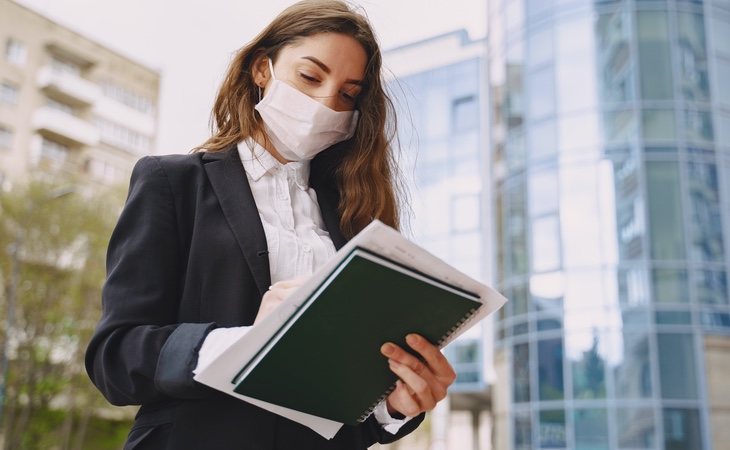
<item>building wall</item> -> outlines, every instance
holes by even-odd
[[[490,110],[499,288],[512,300],[499,314],[496,361],[505,362],[506,374],[498,379],[496,390],[507,393],[506,421],[496,427],[498,448],[693,449],[726,448],[730,443],[716,427],[726,418],[722,404],[715,406],[730,327],[730,305],[728,290],[728,213],[730,169],[728,74],[730,67],[730,3],[726,1],[571,1],[495,0],[489,6]]]
[[[38,169],[46,172],[77,175],[104,184],[126,181],[134,162],[142,155],[152,153],[157,133],[157,111],[160,77],[157,72],[97,43],[10,0],[0,0],[0,84],[16,86],[18,93],[17,101],[8,103],[0,98],[0,132],[11,133],[10,144],[0,148],[0,170],[8,180],[23,180],[28,172]]]

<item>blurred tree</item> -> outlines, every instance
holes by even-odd
[[[77,187],[71,182],[60,183],[35,180],[26,185],[0,194],[0,282],[2,286],[1,332],[4,367],[0,367],[5,374],[3,407],[0,417],[5,449],[83,449],[87,439],[90,421],[98,419],[97,412],[107,404],[90,382],[84,370],[83,359],[84,351],[100,313],[100,290],[104,278],[106,245],[124,199],[124,191],[120,188]],[[110,448],[119,447],[118,433],[112,432]],[[105,448],[105,444],[98,442],[94,448]]]

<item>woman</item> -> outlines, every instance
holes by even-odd
[[[375,217],[394,227],[398,221],[391,154],[385,131],[387,98],[382,88],[380,50],[366,19],[342,2],[305,0],[288,8],[234,57],[213,108],[214,136],[191,154],[141,158],[133,170],[128,198],[108,246],[107,277],[103,290],[103,315],[87,350],[86,365],[91,379],[110,402],[116,405],[142,404],[124,449],[356,449],[396,440],[416,428],[426,412],[442,399],[456,375],[438,349],[416,334],[408,336],[407,343],[422,356],[420,360],[394,344],[386,342],[380,350],[399,379],[397,387],[360,426],[344,426],[332,440],[326,440],[308,428],[196,383],[192,378],[196,366],[219,342],[236,338],[272,310],[308,275]]]

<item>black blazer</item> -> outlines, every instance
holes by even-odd
[[[372,416],[360,426],[345,426],[329,441],[303,426],[195,382],[192,378],[199,348],[208,332],[215,327],[252,325],[270,278],[267,248],[263,227],[235,145],[223,152],[141,158],[132,172],[128,198],[110,240],[107,257],[107,278],[102,291],[103,314],[86,352],[86,369],[94,384],[113,405],[142,404],[124,449],[232,449],[364,449],[376,442],[389,443],[414,430],[423,419],[423,415],[409,421],[395,436],[385,431]],[[346,242],[339,228],[337,210],[338,194],[331,171],[326,170],[327,154],[339,149],[332,148],[312,160],[310,186],[316,190],[324,222],[337,249]]]

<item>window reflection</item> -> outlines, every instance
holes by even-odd
[[[516,411],[514,415],[514,428],[513,432],[514,440],[514,450],[533,450],[532,441],[532,423],[530,410],[527,411]]]
[[[604,261],[603,242],[601,231],[608,227],[603,226],[600,209],[598,185],[599,179],[598,167],[594,164],[586,165],[576,165],[565,165],[560,172],[560,216],[563,252],[563,263],[566,268],[588,267],[600,265]]]
[[[664,426],[664,444],[666,450],[703,449],[702,438],[702,433],[700,423],[699,411],[695,409],[679,408],[664,408],[663,413],[664,418],[663,422]]]
[[[538,341],[538,370],[539,398],[541,401],[548,400],[559,400],[564,398],[563,371],[563,338],[556,338],[554,339],[547,339]]]
[[[638,158],[634,152],[618,155],[613,163],[613,176],[615,188],[616,220],[619,255],[620,260],[629,260],[641,258],[643,254],[643,244],[646,225],[644,218],[644,204],[639,188],[639,167]]]
[[[531,233],[532,237],[531,256],[532,254],[532,269],[536,272],[543,272],[558,269],[560,265],[561,258],[560,253],[559,226],[557,215],[554,214],[534,219],[532,221]]]
[[[541,448],[561,448],[566,446],[565,411],[561,409],[559,410],[543,410],[539,412],[540,423],[539,432]]]
[[[694,341],[693,336],[688,333],[657,333],[657,340],[660,380],[662,397],[668,399],[697,399],[697,382]]]
[[[707,69],[707,54],[704,21],[704,15],[677,11],[679,47],[680,87],[685,99],[696,101],[707,101],[709,97],[709,85]]]
[[[632,100],[636,97],[633,80],[633,67],[630,42],[631,34],[631,20],[628,8],[621,8],[612,13],[600,15],[596,25],[598,57],[598,76],[601,83],[600,91],[602,99],[606,102],[624,102]]]
[[[652,279],[654,291],[653,300],[658,303],[690,303],[687,274],[686,270],[682,269],[669,269],[664,268],[652,270]]]
[[[575,444],[577,449],[605,450],[609,450],[609,441],[606,409],[575,409],[574,414]]]
[[[529,127],[528,130],[528,143],[529,155],[531,160],[540,160],[557,154],[557,139],[556,122],[552,119],[548,120],[544,120]]]
[[[647,191],[649,204],[650,244],[652,258],[659,260],[680,260],[685,258],[683,219],[681,204],[681,190],[678,166],[676,162],[669,162],[647,161],[646,165],[647,179]]]
[[[648,334],[644,332],[622,331],[615,336],[618,351],[617,355],[618,361],[613,369],[616,394],[616,398],[645,398],[651,396],[651,382],[650,355]]]
[[[686,139],[691,142],[710,144],[713,142],[713,134],[712,117],[710,113],[706,111],[700,111],[688,110],[684,112],[683,125]]]
[[[530,215],[533,217],[556,211],[558,207],[558,186],[557,171],[554,169],[550,170],[543,170],[532,173],[528,176]]]
[[[527,94],[530,100],[527,102],[528,116],[531,120],[537,120],[554,114],[555,108],[555,78],[552,66],[548,66],[527,75]]]
[[[512,379],[513,381],[513,400],[515,403],[530,402],[530,379],[529,344],[526,343],[514,345],[513,350]]]
[[[521,179],[516,183],[506,189],[504,196],[505,207],[504,208],[504,218],[505,248],[508,253],[508,259],[509,263],[507,273],[508,276],[524,274],[527,272],[527,253],[525,189],[524,183]]]
[[[665,109],[647,109],[642,112],[642,122],[644,138],[647,141],[661,141],[674,140],[676,135],[675,116],[673,110]]]
[[[672,68],[669,40],[667,13],[663,11],[637,11],[636,15],[637,19],[640,84],[642,98],[646,100],[668,100],[673,98]]]
[[[654,421],[654,411],[650,408],[616,408],[616,417],[619,448],[644,449],[651,449],[655,448],[656,439]]]
[[[727,274],[725,271],[711,270],[702,270],[694,272],[694,284],[698,302],[702,304],[719,305],[726,305],[730,303],[728,297],[728,289]]]
[[[692,229],[691,238],[692,257],[697,260],[704,261],[722,261],[724,257],[724,244],[717,171],[715,164],[691,162],[687,164]]]
[[[573,382],[573,395],[575,399],[589,399],[606,398],[606,382],[605,375],[606,363],[604,356],[607,351],[607,343],[605,337],[601,336],[597,330],[589,332],[570,332],[566,337],[566,352],[570,363]]]

